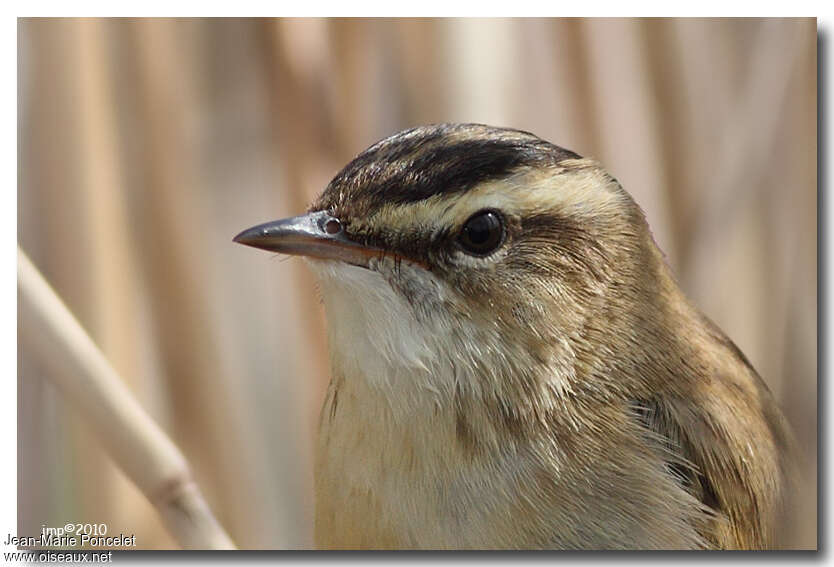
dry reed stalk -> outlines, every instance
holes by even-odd
[[[186,549],[235,549],[234,544],[212,514],[192,476],[185,457],[153,420],[146,414],[101,352],[22,250],[18,247],[18,280],[20,299],[20,317],[25,340],[61,371],[51,372],[49,377],[86,419],[114,460],[156,508],[173,537]]]

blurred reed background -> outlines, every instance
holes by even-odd
[[[521,128],[602,162],[643,205],[656,238],[689,295],[746,353],[783,406],[808,457],[805,495],[793,526],[802,546],[816,546],[817,216],[817,41],[815,20],[503,20],[74,20],[19,20],[19,152],[18,241],[103,350],[145,408],[184,450],[215,513],[241,548],[305,548],[311,546],[311,446],[328,372],[323,315],[312,278],[299,260],[285,260],[231,243],[236,232],[257,223],[300,213],[342,165],[374,141],[408,126],[446,121],[471,121]],[[19,535],[70,522],[108,523],[110,534],[136,534],[139,548],[174,548],[152,508],[111,462],[83,423],[52,386],[41,354],[19,343]]]

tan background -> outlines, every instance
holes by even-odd
[[[323,317],[312,278],[301,263],[234,245],[231,236],[253,224],[299,213],[348,159],[376,140],[410,125],[447,121],[472,121],[521,128],[603,162],[645,209],[655,235],[686,290],[746,353],[782,404],[808,456],[806,487],[796,527],[799,545],[814,547],[816,538],[817,208],[816,22],[810,20],[533,20],[21,20],[19,24],[19,242],[108,356],[142,404],[184,450],[211,505],[238,545],[245,548],[301,548],[311,546],[311,441],[328,372]],[[108,459],[89,430],[50,384],[41,353],[19,344],[19,535],[37,535],[41,525],[105,521],[111,534],[135,532],[140,548],[172,548],[153,510]]]

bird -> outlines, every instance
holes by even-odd
[[[682,291],[638,204],[600,164],[524,131],[478,124],[445,123],[411,128],[387,137],[360,153],[334,177],[304,215],[253,226],[233,238],[238,243],[277,253],[303,256],[317,277],[327,325],[331,377],[321,412],[315,455],[315,545],[325,549],[766,549],[780,546],[779,527],[791,499],[795,463],[793,435],[772,394],[744,354]]]

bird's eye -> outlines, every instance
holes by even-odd
[[[459,244],[469,254],[480,256],[488,255],[498,248],[503,244],[505,236],[504,224],[501,216],[495,211],[487,210],[476,213],[465,222],[462,230],[458,237]]]

